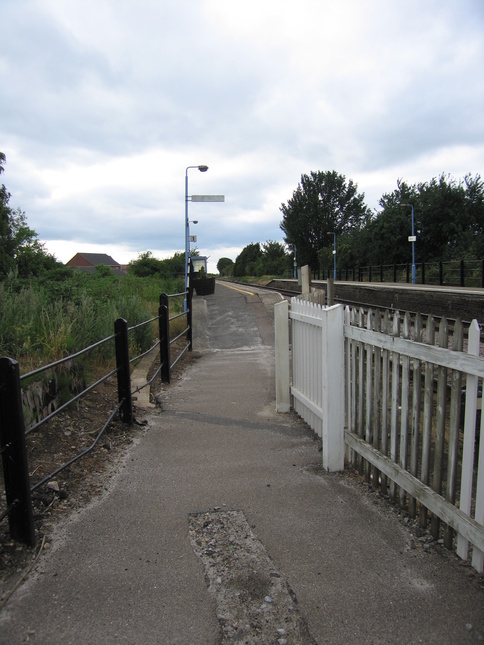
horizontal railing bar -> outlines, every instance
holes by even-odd
[[[130,393],[133,395],[139,392],[147,386],[152,384],[156,377],[160,372],[162,368],[161,364],[154,373],[150,380],[149,380],[144,384],[138,387]]]
[[[188,327],[179,334],[171,340],[170,341],[170,345],[171,345],[177,341],[180,337],[184,336],[189,329],[189,327]]]
[[[189,348],[189,344],[187,344],[180,353],[170,366],[170,368],[171,370],[186,352]]]
[[[156,316],[150,319],[139,323],[130,327],[128,327],[128,331],[131,331],[146,325],[157,320],[158,320],[159,316]]]
[[[54,477],[60,472],[74,463],[92,451],[105,431],[111,421],[122,406],[125,400],[121,400],[115,408],[91,445],[76,456],[58,468],[31,487],[31,492],[33,492]]]
[[[132,358],[129,362],[132,363],[142,358],[147,355],[157,347],[159,346],[160,342],[158,339],[154,344],[154,345],[144,352]]]
[[[20,376],[20,381],[30,378],[39,374],[47,370],[78,357],[99,346],[113,339],[117,336],[114,334],[103,339],[80,351],[65,357],[47,365]]]
[[[15,499],[4,511],[0,513],[0,522],[2,522],[14,508],[18,505],[19,501],[18,499]]]
[[[169,318],[170,323],[171,321],[186,315],[186,312],[181,312]]]
[[[106,380],[117,372],[117,368],[116,368],[86,388],[80,393],[76,395],[71,399],[62,405],[54,411],[32,426],[28,428],[25,432],[25,436],[26,436],[38,428],[63,410],[74,402],[81,398],[86,394],[92,390],[98,385]]]

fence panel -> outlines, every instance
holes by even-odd
[[[390,495],[414,517],[419,513],[420,523],[427,529],[428,511],[431,516],[430,531],[435,540],[442,538],[446,547],[452,548],[457,533],[458,555],[467,557],[470,541],[473,546],[473,566],[479,571],[483,571],[484,521],[484,452],[476,426],[480,420],[480,433],[484,431],[479,409],[482,404],[482,379],[484,375],[484,359],[479,356],[480,333],[476,320],[470,327],[467,353],[463,351],[465,344],[462,324],[458,320],[452,327],[442,318],[437,336],[434,322],[430,317],[424,330],[419,316],[412,318],[408,313],[402,318],[398,312],[394,316],[391,335],[385,322],[378,331],[379,323],[369,313],[365,324],[361,313],[357,316],[347,313],[345,318],[346,364],[350,371],[345,377],[350,396],[357,399],[346,403],[347,415],[353,415],[356,409],[359,419],[366,419],[365,433],[352,417],[346,419],[346,441],[358,458],[354,460],[367,480],[385,490],[390,479]],[[356,349],[366,347],[364,371]],[[389,456],[385,441],[389,434]],[[381,373],[381,389],[376,392]],[[467,389],[462,390],[463,378]],[[382,434],[377,438],[379,427]]]
[[[330,319],[329,313],[333,308],[325,308],[293,298],[289,315],[292,321],[294,410],[323,438],[323,460],[332,458],[326,452],[337,448],[337,444],[325,443],[328,409],[341,408],[346,416],[345,438],[348,458],[372,486],[381,490],[408,511],[411,517],[418,517],[421,525],[451,549],[457,543],[457,553],[465,559],[472,547],[472,564],[480,573],[484,567],[484,444],[484,419],[481,414],[484,359],[479,356],[480,328],[474,320],[466,334],[459,320],[451,326],[444,318],[440,320],[438,332],[433,317],[428,317],[424,327],[421,317],[394,312],[393,317],[387,312],[381,317],[369,311],[346,308],[339,322]],[[335,340],[333,324],[342,324],[341,365],[344,370],[345,394],[334,389],[330,399],[325,386],[332,380],[327,374],[329,365],[333,365]]]

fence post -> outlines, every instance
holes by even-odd
[[[465,270],[464,261],[462,258],[460,261],[460,286],[463,287],[465,286]]]
[[[192,325],[193,321],[192,303],[193,299],[193,267],[190,261],[190,266],[189,281],[187,297],[187,335],[188,351],[192,351],[193,329]]]
[[[163,383],[170,383],[170,344],[169,321],[169,317],[168,296],[162,293],[160,297],[159,318],[160,355],[161,373],[161,379]]]
[[[288,309],[289,305],[288,301],[284,300],[274,305],[275,352],[276,397],[276,412],[286,413],[290,411],[290,380],[289,357],[289,326]]]
[[[121,409],[121,418],[123,422],[131,425],[133,422],[133,416],[131,390],[128,332],[128,325],[125,319],[120,318],[115,321],[115,349],[117,372],[118,396],[118,403],[123,402]]]
[[[8,518],[11,537],[30,546],[35,546],[35,536],[33,515],[25,436],[25,429],[21,397],[19,366],[17,362],[4,356],[0,361],[0,447],[2,451],[2,459],[4,475],[7,507],[11,507]]]
[[[335,289],[334,280],[332,277],[328,277],[327,282],[327,305],[329,306],[334,305],[335,293]]]
[[[322,310],[323,321],[322,332],[322,415],[322,450],[323,468],[328,471],[344,471],[344,453],[345,441],[344,437],[345,401],[344,356],[344,308],[342,304],[338,304]]]

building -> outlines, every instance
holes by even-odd
[[[80,270],[95,271],[96,266],[103,265],[112,269],[114,273],[121,275],[125,273],[125,268],[117,262],[109,255],[100,253],[77,253],[73,258],[66,263],[66,266]]]

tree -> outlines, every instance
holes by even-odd
[[[364,194],[358,194],[356,184],[334,171],[320,171],[301,176],[301,181],[290,200],[280,208],[283,218],[280,227],[285,234],[285,243],[292,247],[296,247],[298,264],[308,264],[314,267],[318,265],[318,251],[333,244],[333,232],[339,236],[343,233],[354,230],[358,230],[371,220],[371,212],[364,202]]]
[[[44,245],[39,241],[37,233],[28,226],[26,216],[20,209],[12,209],[9,205],[11,195],[2,183],[0,190],[0,279],[4,279],[12,270],[16,270],[19,277],[38,276],[48,270],[55,268],[58,264],[54,257],[46,252]],[[5,154],[0,152],[0,174],[4,172],[4,166],[6,159]]]
[[[232,274],[233,270],[234,262],[229,258],[223,257],[218,260],[216,267],[220,275],[228,276]]]
[[[251,275],[256,275],[255,270],[257,261],[262,257],[262,251],[259,243],[252,243],[245,247],[235,260],[234,271],[234,276],[239,277]]]
[[[282,243],[272,241],[268,241],[262,245],[262,271],[259,275],[268,275],[283,276],[286,272],[290,271],[290,265],[291,259]]]
[[[402,180],[397,180],[397,189],[391,193],[383,195],[380,201],[381,211],[375,220],[369,224],[365,253],[365,261],[361,263],[376,264],[406,263],[410,261],[410,249],[407,237],[411,234],[411,209],[408,205],[414,206],[414,227],[417,238],[415,246],[417,262],[425,262],[465,258],[472,259],[481,259],[484,255],[484,184],[479,175],[474,176],[468,175],[460,182],[443,173],[440,177],[411,186]]]

